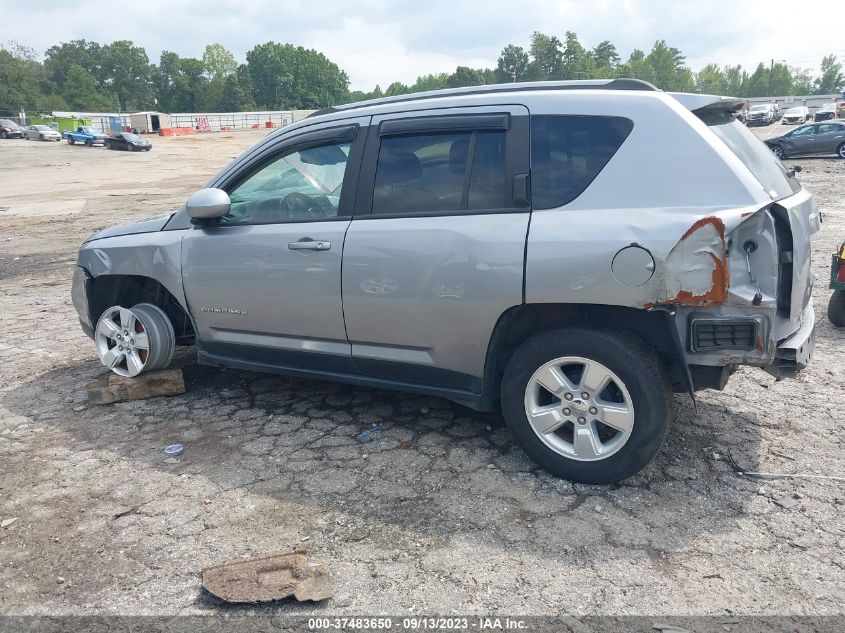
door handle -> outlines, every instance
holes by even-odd
[[[322,240],[312,240],[309,238],[304,238],[298,241],[289,243],[287,247],[291,250],[304,250],[325,251],[331,249],[331,242]]]

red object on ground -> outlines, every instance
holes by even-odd
[[[274,125],[272,121],[266,121],[265,123],[265,127],[267,128],[271,128],[275,126]]]

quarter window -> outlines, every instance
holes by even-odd
[[[498,209],[506,206],[505,131],[479,131],[383,137],[379,151],[372,205],[373,214],[404,214],[434,212],[458,212],[466,210]]]
[[[543,115],[531,117],[531,177],[533,209],[546,209],[565,205],[579,196],[603,169],[631,132],[633,124],[629,119],[618,117],[590,116]]]
[[[286,150],[252,173],[229,191],[231,202],[230,214],[221,219],[221,223],[275,223],[314,220],[333,218],[337,216],[344,177],[351,144],[331,144]]]

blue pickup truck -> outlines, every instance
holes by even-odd
[[[96,144],[105,145],[106,135],[96,131],[91,126],[80,126],[74,131],[65,131],[63,135],[67,142],[72,145],[78,142],[83,143],[88,146],[92,146]]]

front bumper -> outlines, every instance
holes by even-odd
[[[813,305],[808,305],[805,309],[801,327],[794,333],[778,343],[774,364],[765,369],[778,378],[791,377],[806,367],[809,363],[813,354],[816,340],[815,331],[816,320]]]
[[[90,338],[94,338],[93,326],[91,318],[89,300],[89,288],[92,277],[82,266],[76,266],[73,274],[71,291],[72,303],[78,315],[81,326],[86,335]]]

